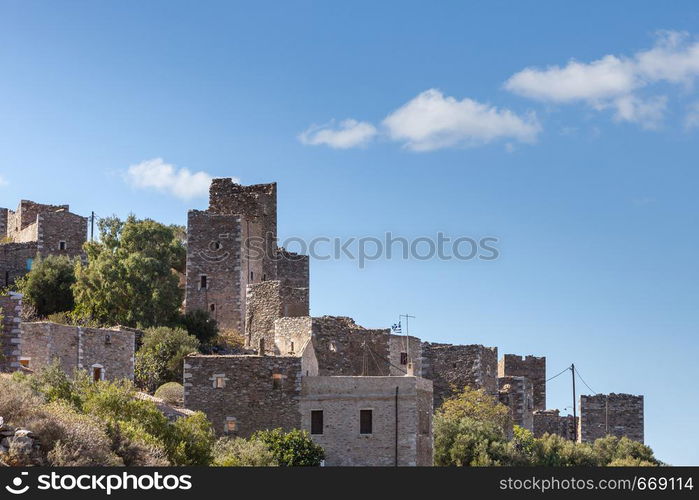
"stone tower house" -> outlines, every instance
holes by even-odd
[[[185,311],[206,310],[217,321],[221,329],[245,333],[248,287],[267,281],[279,281],[282,288],[304,289],[307,297],[309,282],[308,257],[288,252],[277,246],[277,183],[244,186],[236,183],[230,178],[213,179],[210,188],[209,208],[205,211],[193,210],[188,212]],[[305,309],[297,314],[308,314],[308,301],[305,300]],[[252,339],[246,337],[246,342],[252,346]]]

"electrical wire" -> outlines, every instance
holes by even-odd
[[[576,373],[585,386],[594,394],[599,394],[599,393],[590,387],[583,378],[580,374],[576,366],[575,371]]]
[[[570,367],[566,367],[566,368],[557,374],[553,376],[546,380],[546,382],[548,382],[556,378],[567,371],[570,370]]]

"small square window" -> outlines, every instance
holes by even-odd
[[[60,241],[59,244],[59,250],[64,251],[62,250],[66,250],[66,242],[64,241]]]
[[[210,311],[211,313],[215,313],[216,309],[216,305],[214,304],[210,304]]]
[[[201,275],[200,278],[200,289],[207,289],[208,287],[208,277],[205,275]]]
[[[324,430],[323,415],[323,410],[311,410],[311,434],[318,435],[322,435]]]
[[[403,365],[407,365],[408,363],[408,353],[406,352],[401,352],[400,355],[400,364]]]
[[[224,388],[225,386],[225,377],[222,375],[217,375],[215,376],[214,377],[214,388]]]
[[[235,418],[231,417],[227,417],[225,423],[225,432],[228,433],[233,433],[237,432],[237,421]]]
[[[360,434],[372,434],[373,430],[373,411],[369,409],[360,410]]]
[[[106,334],[105,337],[105,344],[111,344],[111,334]]]
[[[27,357],[23,357],[19,359],[19,363],[22,367],[29,368],[31,358]]]
[[[283,379],[282,374],[275,373],[274,375],[273,373],[273,389],[281,389],[282,387],[282,381]]]

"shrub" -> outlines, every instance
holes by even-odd
[[[6,423],[11,423],[15,425],[19,425],[27,420],[45,402],[42,398],[32,390],[29,384],[24,382],[20,377],[16,377],[0,374],[0,414],[4,419]]]
[[[198,309],[199,310],[190,311],[183,315],[181,320],[182,324],[189,334],[197,338],[202,345],[209,345],[218,336],[218,326],[216,320],[212,318],[208,312],[204,310]]]
[[[212,453],[213,457],[212,465],[226,467],[234,467],[255,466],[260,467],[277,465],[275,457],[264,442],[257,440],[248,440],[241,438],[229,438],[225,437],[217,440],[214,445]]]
[[[212,450],[215,439],[215,435],[211,424],[202,412],[197,412],[190,416],[178,419],[174,422],[170,438],[166,444],[170,458],[174,465],[185,466],[189,465],[198,466],[209,465],[212,460]]]
[[[183,386],[176,382],[169,382],[162,385],[155,391],[154,396],[161,399],[166,403],[175,406],[183,404],[184,390]]]
[[[181,382],[182,378],[183,360],[186,355],[197,351],[200,345],[199,341],[184,330],[177,328],[158,327],[148,329],[144,332],[141,349],[136,353],[135,368],[135,376],[137,384],[151,393],[158,387],[167,382]]]
[[[251,439],[260,441],[267,445],[274,458],[279,465],[286,466],[318,466],[324,458],[324,451],[321,446],[314,443],[307,432],[295,429],[285,433],[280,427],[276,429],[260,431],[254,433]]]
[[[46,405],[29,421],[27,426],[41,439],[42,446],[47,455],[47,459],[50,465],[57,466],[108,466],[123,465],[123,461],[111,450],[111,441],[98,421],[91,416],[80,414],[72,407],[64,403],[54,402]]]

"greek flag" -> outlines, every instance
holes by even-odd
[[[394,333],[401,334],[402,332],[401,324],[400,321],[396,324],[392,325],[392,327],[391,328]]]

